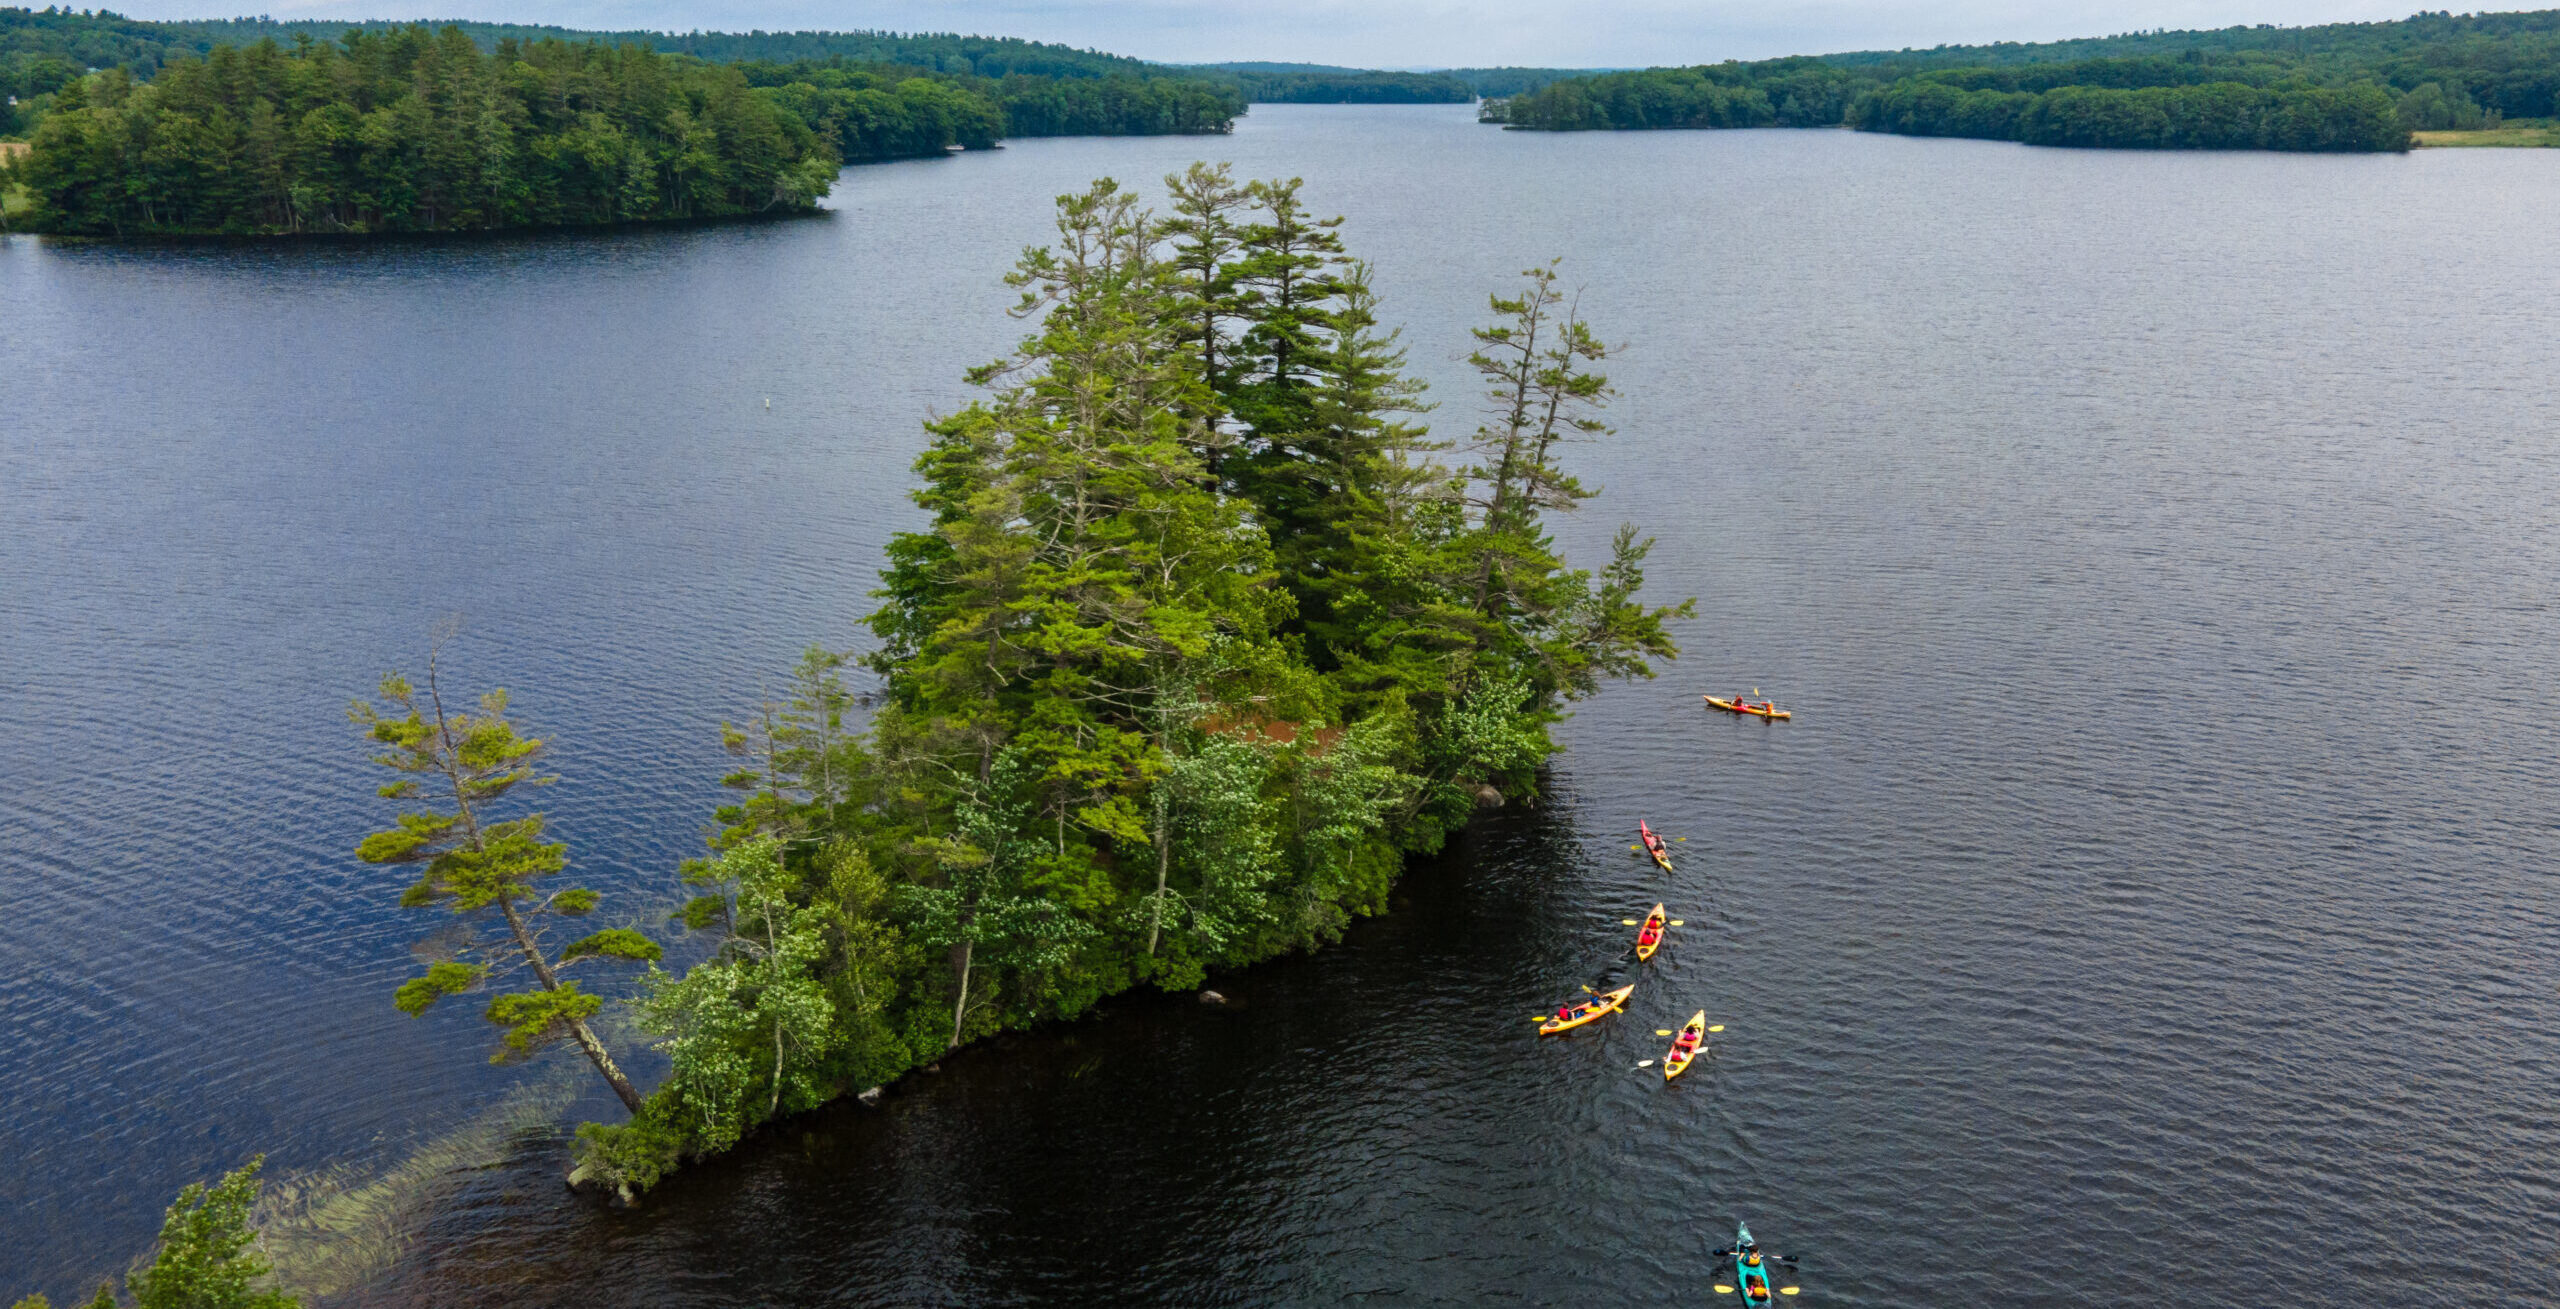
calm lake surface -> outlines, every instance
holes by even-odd
[[[2339,157],[2109,153],[1787,131],[1546,136],[1479,130],[1461,109],[1262,107],[1226,139],[1028,141],[988,155],[847,171],[828,218],[755,226],[380,246],[127,249],[0,241],[0,1227],[0,1296],[77,1293],[145,1248],[176,1189],[263,1150],[292,1227],[278,1257],[333,1306],[1629,1303],[1705,1297],[1703,1255],[1743,1216],[1770,1247],[1806,1252],[1804,1304],[2144,1304],[2195,1297],[2254,1304],[2547,1305],[2560,1300],[2560,600],[2559,163],[2534,150]],[[522,722],[557,742],[548,811],[611,912],[654,913],[718,797],[718,734],[808,642],[853,646],[927,414],[965,401],[961,373],[1018,337],[999,276],[1060,194],[1104,173],[1144,184],[1199,156],[1306,183],[1378,275],[1451,435],[1476,422],[1463,334],[1520,269],[1558,254],[1619,358],[1618,435],[1572,456],[1607,495],[1558,532],[1587,561],[1622,519],[1656,532],[1652,593],[1700,598],[1678,665],[1583,706],[1545,806],[1494,815],[1335,949],[1214,980],[1236,1005],[1124,996],[1084,1023],[988,1042],[900,1085],[881,1110],[821,1110],[617,1213],[565,1194],[565,1125],[614,1111],[578,1063],[489,1068],[490,1030],[464,1005],[411,1022],[388,1003],[428,922],[349,852],[378,811],[343,705],[465,613],[452,676],[512,688]],[[1526,1020],[1604,963],[1655,899],[1685,918],[1620,1021],[1540,1042]],[[1710,1061],[1672,1087],[1631,1066],[1697,1007],[1728,1027]],[[1784,726],[1706,717],[1696,696],[1758,686],[1798,711]],[[1628,855],[1639,816],[1683,839],[1672,877]]]

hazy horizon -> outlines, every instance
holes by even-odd
[[[1168,62],[1292,61],[1383,68],[1492,66],[1630,67],[1999,41],[2048,41],[2155,29],[2217,28],[2260,22],[2288,26],[2407,17],[2407,6],[2371,0],[2293,0],[2030,4],[1969,2],[1917,6],[1884,0],[1746,5],[1723,0],[1688,7],[1659,0],[1602,0],[1567,12],[1521,0],[1462,5],[1443,0],[1324,0],[1283,8],[1235,0],[975,0],[965,3],[901,0],[870,6],[779,0],[288,0],[265,10],[277,19],[464,19],[606,30],[729,31],[793,29],[927,31],[1032,39]],[[143,20],[240,17],[185,0],[141,0],[116,11]]]

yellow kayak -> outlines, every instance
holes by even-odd
[[[1622,1008],[1634,987],[1630,984],[1611,991],[1596,993],[1580,1005],[1572,1009],[1565,1018],[1548,1018],[1539,1029],[1541,1035],[1551,1035],[1576,1028]]]
[[[1664,1078],[1666,1082],[1680,1075],[1706,1048],[1706,1014],[1701,1009],[1683,1027],[1663,1061]]]
[[[1667,930],[1667,916],[1664,904],[1657,903],[1643,923],[1635,949],[1638,960],[1648,960],[1660,945]]]
[[[1745,700],[1728,700],[1705,694],[1702,698],[1712,707],[1737,714],[1760,717],[1766,720],[1791,720],[1791,712],[1776,708],[1773,701],[1755,705]]]

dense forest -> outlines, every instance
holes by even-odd
[[[486,51],[504,40],[639,45],[708,62],[871,63],[980,77],[1179,77],[1181,72],[1137,59],[1011,38],[859,31],[748,32],[744,33],[575,30],[551,26],[456,21],[432,25],[457,27]],[[334,43],[350,30],[382,35],[413,25],[409,21],[245,18],[222,20],[137,21],[103,10],[85,12],[55,7],[39,10],[0,7],[0,60],[12,54],[58,57],[81,68],[122,67],[145,79],[162,64],[184,57],[200,58],[219,45],[253,45],[268,38],[290,46],[299,36]]]
[[[1234,84],[1210,78],[1132,74],[1151,65],[1028,43],[856,34],[842,44],[865,55],[902,54],[920,64],[864,62],[842,53],[823,61],[714,63],[630,44],[533,39],[461,25],[326,24],[331,40],[298,30],[290,43],[215,44],[199,59],[191,42],[276,23],[136,24],[110,15],[0,9],[1,64],[16,98],[0,135],[25,134],[33,151],[8,174],[27,209],[7,214],[9,224],[65,234],[124,236],[482,230],[808,211],[828,191],[837,164],[989,148],[1007,137],[1225,132],[1246,105]]]
[[[1223,132],[1245,108],[1245,95],[1232,77],[1194,73],[1112,55],[1014,39],[862,32],[771,32],[731,33],[579,32],[561,28],[464,22],[450,25],[485,52],[555,43],[647,47],[690,63],[740,63],[759,88],[806,82],[809,90],[786,97],[795,105],[815,108],[823,119],[804,119],[849,162],[930,153],[978,140],[977,120],[992,112],[999,125],[989,138]],[[222,46],[252,47],[269,39],[289,49],[304,40],[335,45],[350,35],[393,37],[409,25],[391,22],[232,20],[141,22],[98,11],[0,9],[0,138],[29,135],[59,90],[91,69],[120,69],[136,80],[151,80],[168,64],[203,59]]]
[[[2092,40],[1865,53],[1624,72],[1563,81],[1486,107],[1485,121],[1538,130],[1579,130],[1850,125],[1866,130],[2084,146],[2368,151],[2406,149],[2411,130],[2484,127],[2506,119],[2560,114],[2560,11],[2459,16],[2430,12],[2397,22],[2143,34]]]
[[[676,926],[717,943],[702,963],[672,973],[644,921],[559,943],[545,928],[598,910],[595,891],[552,885],[569,860],[513,790],[538,785],[543,741],[519,734],[503,693],[470,704],[453,686],[391,678],[353,716],[393,775],[399,819],[358,847],[361,860],[415,870],[402,902],[420,913],[465,912],[495,929],[444,949],[395,998],[411,1014],[466,993],[502,1031],[502,1057],[572,1043],[634,1111],[628,1123],[583,1128],[577,1179],[632,1194],[686,1159],[725,1150],[764,1122],[888,1080],[996,1031],[1074,1015],[1129,987],[1196,988],[1207,974],[1333,940],[1354,916],[1379,912],[1406,855],[1434,850],[1483,806],[1535,799],[1564,706],[1676,654],[1666,625],[1691,609],[1640,602],[1647,541],[1625,526],[1597,572],[1559,555],[1551,521],[1594,497],[1562,460],[1570,445],[1605,439],[1606,346],[1549,266],[1493,299],[1473,343],[1484,421],[1456,444],[1432,441],[1395,332],[1382,329],[1370,271],[1286,181],[1238,184],[1222,166],[1175,175],[1163,213],[1108,180],[1059,201],[1054,242],[1027,252],[1010,276],[1030,333],[1010,357],[973,372],[986,398],[934,422],[916,467],[922,522],[888,544],[866,658],[811,649],[775,696],[723,730],[739,765]],[[647,1096],[632,1087],[591,1021],[604,1002],[569,973],[595,965],[643,967],[638,1022],[671,1065]]]
[[[1447,74],[1376,71],[1259,72],[1239,70],[1230,74],[1248,100],[1257,103],[1359,103],[1382,104],[1470,103],[1477,94],[1465,81]]]
[[[808,210],[831,186],[838,164],[810,128],[733,68],[682,61],[634,47],[508,42],[486,55],[461,32],[410,28],[382,35],[352,32],[340,43],[217,47],[208,59],[170,62],[147,84],[115,68],[63,86],[11,175],[34,196],[34,227],[59,233],[115,235],[440,231],[714,217]]]
[[[1204,134],[1227,131],[1245,106],[1233,89],[1207,80],[1121,77],[1053,78],[1026,75],[986,78],[838,59],[822,63],[740,63],[737,70],[832,145],[845,163],[931,155],[953,148],[985,149],[1010,136]]]
[[[641,46],[703,62],[740,64],[756,87],[807,86],[786,98],[846,162],[923,155],[1007,137],[1224,132],[1249,103],[1466,103],[1480,96],[1509,96],[1584,74],[1586,70],[1483,67],[1406,73],[1312,64],[1242,63],[1175,66],[1020,39],[878,32],[709,32],[589,31],[523,24],[449,23],[487,52],[510,40],[526,47],[546,41]],[[350,32],[387,37],[409,25],[391,21],[253,19],[141,21],[98,10],[0,8],[0,140],[28,135],[56,92],[90,70],[121,68],[136,80],[150,80],[168,63],[202,59],[221,46],[339,42]],[[999,124],[990,138],[978,128],[990,105]]]

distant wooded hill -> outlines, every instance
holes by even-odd
[[[1537,131],[1845,125],[1873,131],[2123,148],[2244,148],[2345,151],[2406,149],[2413,130],[2474,128],[2560,113],[2560,10],[2459,16],[2441,10],[2390,22],[2141,33],[2081,40],[1882,51],[1644,70],[1565,79],[1487,106],[1483,120]]]
[[[1507,67],[1446,69],[1425,71],[1376,70],[1318,64],[1252,61],[1188,66],[1193,72],[1233,78],[1252,103],[1464,103],[1478,98],[1516,95],[1554,82],[1610,70]]]
[[[712,62],[844,61],[886,64],[992,78],[1016,75],[1059,77],[1180,77],[1183,71],[1137,59],[1022,39],[934,34],[808,31],[739,33],[581,30],[539,25],[423,20],[432,28],[457,27],[485,51],[503,40],[646,45],[662,53],[686,55]],[[413,20],[277,20],[272,18],[166,21],[132,20],[102,9],[89,13],[52,9],[0,8],[0,59],[53,56],[98,69],[120,66],[144,78],[175,57],[200,57],[219,45],[252,45],[267,38],[289,45],[299,36],[335,43],[349,30],[382,35],[418,24]]]
[[[418,232],[675,220],[808,211],[828,190],[840,164],[987,148],[1008,137],[1220,133],[1247,107],[1237,84],[1092,52],[999,39],[808,33],[684,36],[665,41],[694,51],[652,49],[651,34],[577,34],[549,28],[274,22],[138,23],[112,14],[0,9],[0,136],[28,136],[0,176],[0,202],[40,231],[117,236]],[[754,55],[808,53],[788,62]]]
[[[751,31],[742,33],[579,30],[554,26],[461,21],[430,26],[458,28],[485,52],[505,41],[647,46],[657,51],[712,62],[856,71],[918,73],[1001,82],[1022,79],[1188,82],[1224,89],[1242,103],[1457,103],[1529,92],[1552,82],[1605,70],[1498,67],[1412,72],[1319,64],[1253,61],[1187,66],[1165,65],[1086,49],[1010,38],[864,31]],[[252,46],[263,40],[339,43],[349,31],[382,36],[413,25],[402,21],[251,18],[171,21],[135,20],[104,10],[0,8],[0,137],[31,130],[39,98],[88,71],[118,68],[146,81],[172,60],[203,57],[219,46]],[[1052,105],[1047,112],[1009,115],[1014,119],[999,135],[1049,135],[1048,124],[1109,119],[1106,111],[1064,112]],[[1152,99],[1186,103],[1172,118],[1189,123],[1203,97],[1156,92]],[[913,134],[893,125],[872,134],[885,139]],[[1052,91],[1037,98],[1053,102],[1079,97]],[[847,158],[874,157],[857,148]],[[1130,123],[1150,116],[1121,114]]]
[[[736,65],[751,85],[804,121],[846,162],[937,154],[950,148],[983,148],[1007,137],[1215,133],[1225,131],[1245,108],[1244,93],[1232,77],[1205,76],[1121,56],[1015,39],[860,32],[691,33],[595,32],[515,24],[446,24],[485,53],[547,45],[649,47],[682,63]],[[93,70],[110,70],[146,83],[172,65],[204,59],[222,48],[247,50],[270,40],[284,48],[399,36],[425,27],[386,22],[251,19],[148,23],[110,13],[0,8],[0,138],[32,134],[56,97]]]

